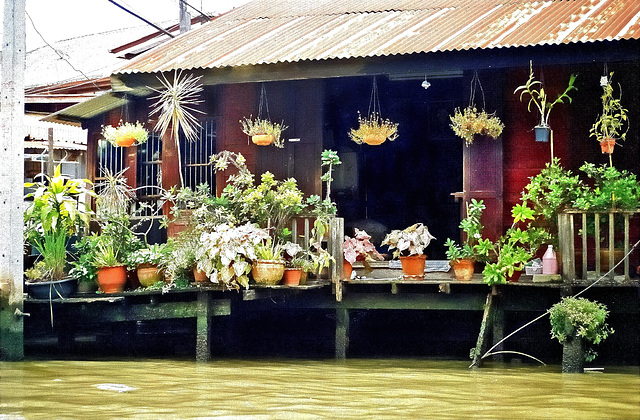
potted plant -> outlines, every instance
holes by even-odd
[[[359,125],[357,129],[351,129],[349,133],[349,137],[358,144],[365,143],[369,145],[380,145],[388,139],[390,141],[394,141],[398,136],[397,131],[398,127],[398,123],[394,123],[387,119],[382,119],[378,112],[370,112],[367,117],[362,117],[358,112],[358,123]]]
[[[167,244],[152,244],[130,253],[126,258],[126,262],[129,269],[136,270],[137,276],[142,287],[149,287],[155,283],[163,280],[163,273],[161,267],[165,262],[171,251]]]
[[[478,111],[475,106],[468,106],[462,111],[458,108],[456,108],[454,115],[450,116],[451,124],[450,126],[453,130],[455,134],[465,140],[466,147],[472,144],[473,140],[476,135],[489,136],[496,139],[502,134],[504,126],[499,117],[493,114],[489,114],[484,110]]]
[[[472,277],[476,260],[481,258],[479,241],[483,227],[480,220],[485,206],[482,200],[471,199],[471,202],[466,204],[466,216],[461,222],[459,226],[465,234],[464,242],[460,245],[456,244],[451,238],[448,238],[445,244],[447,248],[446,255],[454,271],[455,275],[458,280],[468,281]]]
[[[613,87],[611,83],[613,72],[608,76],[603,76],[600,83],[603,89],[602,102],[602,112],[598,117],[596,121],[590,129],[590,137],[595,137],[600,144],[602,152],[610,155],[610,166],[612,166],[611,161],[611,156],[617,139],[624,141],[629,128],[628,120],[627,116],[628,110],[623,107],[621,103],[621,87],[619,86],[620,90],[620,94],[618,98],[614,97]]]
[[[248,288],[249,282],[248,274],[251,270],[251,262],[257,260],[255,249],[256,245],[269,237],[268,233],[250,222],[236,227],[226,224],[218,225],[209,232],[202,233],[199,240],[200,246],[196,248],[195,255],[198,269],[204,271],[211,281],[220,284],[226,289],[238,289],[242,287]]]
[[[127,277],[127,272],[125,258],[120,249],[109,236],[102,235],[96,243],[96,247],[93,252],[93,263],[97,269],[97,281],[101,292],[109,294],[122,292],[125,288]]]
[[[570,373],[582,373],[584,369],[584,362],[592,361],[598,354],[591,348],[585,348],[585,342],[598,344],[615,331],[607,325],[606,318],[608,314],[606,305],[582,298],[570,297],[565,297],[560,302],[553,305],[550,310],[551,336],[557,339],[563,346],[562,371]]]
[[[68,238],[65,231],[60,230],[56,230],[48,232],[44,232],[41,238],[34,238],[32,243],[34,247],[40,254],[39,259],[32,268],[25,270],[25,275],[27,279],[26,284],[30,296],[38,299],[65,298],[70,297],[76,290],[77,283],[74,278],[67,276],[67,253],[66,249]]]
[[[269,238],[262,242],[258,242],[255,246],[255,258],[252,264],[251,271],[252,277],[256,283],[273,285],[279,283],[284,275],[285,265],[283,258],[283,254],[282,247],[278,245]]]
[[[288,128],[283,122],[279,123],[275,123],[269,120],[258,117],[254,119],[250,116],[249,118],[245,117],[240,121],[243,133],[251,137],[253,143],[260,146],[267,146],[273,143],[277,148],[284,148],[284,141],[281,137],[281,133]]]
[[[103,126],[102,131],[102,136],[114,146],[127,147],[134,145],[139,145],[145,143],[148,139],[149,134],[147,129],[139,122],[133,123],[119,121],[121,122],[115,128],[111,125]]]
[[[640,205],[640,187],[636,175],[625,170],[621,171],[612,166],[597,166],[591,163],[584,163],[580,168],[593,182],[593,189],[583,190],[581,195],[575,201],[575,207],[584,210],[625,210],[629,211],[638,209]]]
[[[527,203],[516,204],[512,210],[513,222],[511,227],[494,243],[487,239],[479,239],[477,248],[478,253],[489,261],[483,271],[483,281],[489,285],[504,284],[509,280],[516,281],[527,263],[533,256],[541,245],[549,241],[550,235],[545,229],[532,226],[530,221],[534,220],[533,210],[527,207]]]
[[[35,190],[26,195],[27,199],[32,198],[33,200],[24,212],[24,241],[38,251],[40,260],[36,269],[29,271],[27,289],[37,288],[33,283],[46,283],[45,289],[54,290],[56,295],[66,292],[69,288],[73,289],[73,284],[66,285],[62,291],[63,283],[67,282],[74,283],[73,279],[63,281],[67,275],[67,246],[72,236],[81,234],[90,221],[91,212],[84,204],[85,195],[94,195],[93,191],[84,187],[88,180],[70,179],[62,175],[60,165],[55,167],[53,177],[46,176],[44,181],[33,183],[25,183],[25,187]]]
[[[548,142],[551,129],[549,125],[549,119],[550,113],[554,106],[560,103],[564,103],[565,98],[571,104],[572,98],[567,94],[573,90],[577,89],[574,85],[577,75],[571,74],[567,87],[563,93],[559,95],[553,102],[550,102],[541,81],[535,79],[533,71],[532,61],[530,61],[530,71],[529,78],[525,84],[520,86],[515,89],[514,94],[520,92],[520,101],[522,101],[525,94],[529,95],[528,110],[530,113],[533,104],[540,114],[540,123],[534,127],[537,142]]]
[[[357,261],[363,262],[366,271],[370,271],[369,262],[383,260],[384,258],[376,249],[374,245],[370,241],[371,237],[366,231],[355,228],[353,238],[346,236],[343,245],[344,262],[343,263],[343,279],[350,279],[352,272],[352,265]]]
[[[394,259],[399,257],[401,262],[404,276],[423,277],[426,257],[423,253],[425,248],[429,245],[431,240],[436,238],[429,233],[428,228],[421,223],[417,223],[402,230],[392,230],[383,240],[382,245],[387,245],[390,250],[394,249],[393,254]]]

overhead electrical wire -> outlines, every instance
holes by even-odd
[[[44,37],[37,28],[34,22],[29,13],[25,11],[25,13],[31,23],[32,26],[35,31],[40,37],[45,44],[50,48],[58,55],[60,59],[64,60],[73,70],[79,73],[95,86],[97,90],[101,90],[99,86],[95,83],[93,79],[88,77],[84,72],[78,69],[66,58],[62,55],[60,51],[53,47]]]

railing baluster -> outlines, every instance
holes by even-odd
[[[588,254],[587,241],[587,217],[586,213],[582,213],[582,230],[581,234],[582,238],[582,279],[585,280],[587,279],[587,258]]]
[[[614,213],[610,211],[609,216],[609,262],[608,266],[610,272],[609,277],[612,282],[614,279],[614,272],[613,268],[615,263],[615,254],[614,250],[615,245],[614,240],[615,236],[614,225]]]
[[[596,273],[596,277],[600,277],[601,270],[600,251],[600,214],[596,212],[594,218],[595,224],[595,255],[596,267],[595,265]]]
[[[629,254],[630,242],[629,234],[630,228],[630,217],[629,213],[624,213],[624,253],[625,257]],[[624,271],[625,281],[630,281],[629,271],[630,273],[630,267],[629,258],[625,258],[624,266]]]

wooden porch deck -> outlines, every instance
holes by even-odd
[[[335,358],[347,358],[349,351],[351,311],[362,310],[472,311],[484,314],[483,326],[469,326],[478,333],[478,348],[484,350],[489,344],[498,342],[504,335],[506,313],[517,312],[543,313],[563,296],[587,287],[585,282],[565,283],[536,283],[531,276],[523,275],[519,282],[490,288],[485,285],[480,274],[475,274],[472,280],[465,282],[456,281],[450,273],[426,273],[424,280],[404,279],[399,270],[378,268],[369,276],[333,284],[328,280],[318,280],[302,286],[271,286],[251,285],[250,289],[237,292],[224,291],[216,285],[194,285],[188,289],[174,290],[164,294],[160,291],[133,291],[110,295],[96,295],[66,299],[43,300],[26,298],[24,302],[25,312],[47,313],[51,306],[60,349],[73,354],[76,331],[84,325],[172,319],[196,319],[196,360],[205,361],[211,359],[212,326],[222,317],[248,311],[276,311],[284,309],[320,309],[335,312]],[[621,294],[637,298],[640,293],[628,293],[626,288],[640,289],[637,281],[603,284],[597,288],[626,290]],[[612,311],[638,312],[640,305],[627,302],[622,309],[613,307]],[[25,322],[49,322],[49,320],[26,317]],[[342,288],[341,301],[336,300],[336,288]]]

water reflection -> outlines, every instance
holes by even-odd
[[[301,360],[222,360],[201,364],[189,361],[161,360],[114,361],[34,361],[14,363],[0,363],[0,419],[103,418],[293,418],[297,419],[334,418],[352,419],[373,418],[546,418],[640,418],[640,379],[637,368],[606,368],[604,373],[577,375],[560,374],[560,366],[535,367],[524,365],[489,365],[479,370],[469,370],[467,361],[381,360],[315,361]]]

